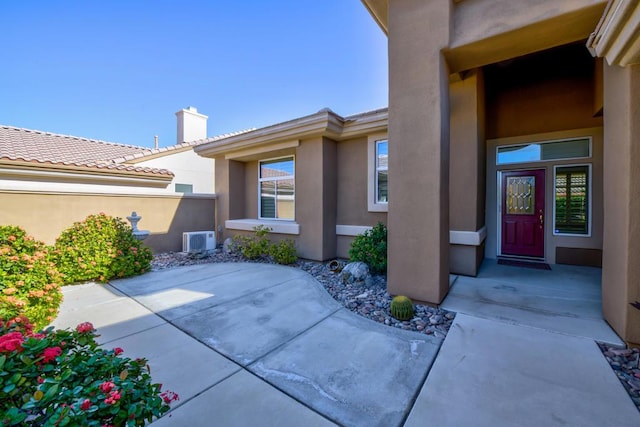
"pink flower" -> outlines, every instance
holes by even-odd
[[[16,351],[20,352],[23,350],[22,345],[24,341],[24,336],[19,332],[10,332],[0,337],[0,353],[5,352],[9,352]]]
[[[119,347],[115,347],[113,351],[114,351],[114,355],[118,356],[119,355],[122,353],[123,353],[123,349]]]
[[[121,395],[122,394],[115,390],[110,392],[109,397],[107,397],[104,401],[104,403],[108,405],[112,405],[114,404],[120,399]]]
[[[61,355],[63,353],[62,352],[61,348],[56,346],[57,347],[50,347],[45,349],[42,356],[43,357],[43,361],[44,363],[48,363],[55,360],[56,357]]]
[[[92,404],[90,400],[89,399],[85,399],[80,406],[81,410],[85,411],[89,409],[90,408]]]
[[[38,384],[40,384],[44,383],[44,379],[40,376],[38,376],[37,379]]]
[[[91,332],[95,330],[94,326],[89,322],[85,322],[80,324],[76,327],[77,332],[82,333],[86,333]]]
[[[160,394],[162,398],[166,404],[170,404],[172,401],[176,401],[180,399],[179,398],[178,394],[171,391],[166,391]]]
[[[106,394],[110,392],[115,388],[115,384],[113,382],[109,381],[107,382],[103,382],[99,387],[102,392]]]

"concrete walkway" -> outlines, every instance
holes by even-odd
[[[438,355],[441,341],[429,336],[388,327],[355,315],[338,305],[313,278],[298,269],[262,264],[207,264],[151,273],[105,285],[88,284],[64,288],[65,300],[55,326],[72,328],[79,322],[92,321],[101,335],[100,340],[106,347],[122,347],[128,357],[146,357],[150,361],[153,379],[182,397],[171,412],[153,424],[159,426],[321,426],[336,425],[357,426],[562,425],[599,426],[603,425],[640,426],[640,414],[591,339],[459,314]]]
[[[100,342],[110,347],[121,346],[129,357],[148,357],[153,378],[182,397],[173,411],[153,425],[226,426],[320,426],[331,425],[398,426],[404,422],[443,341],[434,337],[388,327],[353,314],[332,299],[315,279],[298,269],[262,264],[238,264],[211,264],[174,269],[113,282],[111,286],[89,284],[65,288],[65,300],[55,326],[72,327],[83,321],[91,321],[101,334]]]

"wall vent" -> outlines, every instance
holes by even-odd
[[[183,232],[183,252],[192,252],[210,250],[214,250],[216,246],[215,231],[200,231],[196,232]]]

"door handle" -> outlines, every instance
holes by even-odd
[[[541,211],[540,209],[539,214],[540,227],[543,228],[544,222],[544,215],[542,209]]]

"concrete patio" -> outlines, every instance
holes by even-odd
[[[430,336],[388,327],[353,314],[334,301],[312,277],[297,269],[263,264],[207,264],[149,273],[138,277],[115,281],[110,285],[87,284],[64,288],[65,300],[56,327],[72,327],[83,321],[92,321],[101,334],[100,342],[109,347],[121,346],[128,357],[148,357],[154,379],[181,396],[171,412],[153,424],[160,426],[248,426],[314,426],[337,425],[353,426],[482,425],[603,425],[640,426],[640,415],[592,339],[534,326],[462,314],[458,314],[444,343]],[[559,316],[555,323],[562,323],[573,316]],[[462,279],[458,278],[452,290],[453,296]]]

